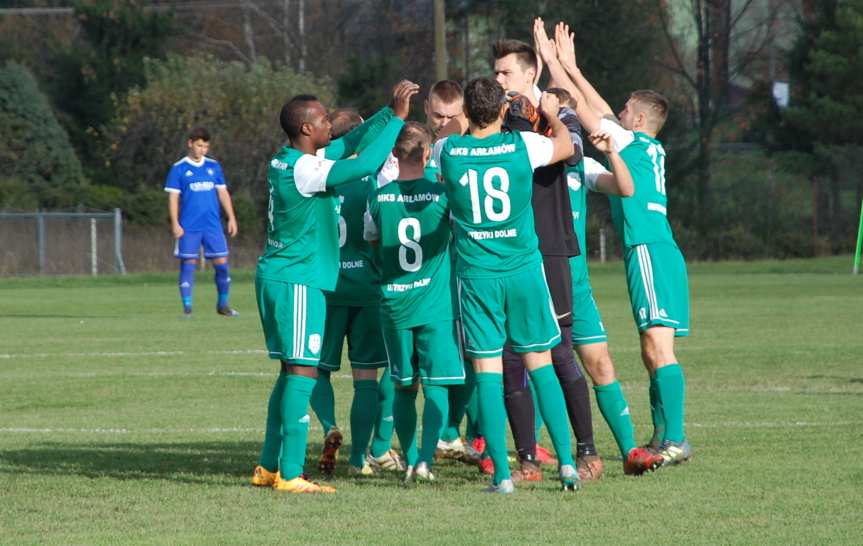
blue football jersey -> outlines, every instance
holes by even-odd
[[[164,188],[166,192],[175,192],[180,194],[179,222],[185,231],[196,231],[221,230],[220,207],[216,188],[227,186],[219,162],[205,156],[200,163],[196,164],[189,157],[184,157],[173,165],[167,176]]]

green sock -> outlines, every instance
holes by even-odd
[[[418,391],[407,389],[396,389],[394,400],[394,420],[395,430],[399,440],[407,466],[415,466],[418,461],[418,454],[416,438],[417,415],[416,406],[416,400]]]
[[[478,372],[476,376],[476,381],[479,411],[479,419],[482,424],[482,432],[486,441],[486,451],[494,462],[494,483],[498,484],[503,480],[511,479],[507,450],[505,433],[506,427],[506,414],[504,402],[502,373]]]
[[[323,369],[318,369],[318,377],[311,395],[311,406],[322,425],[324,437],[332,427],[336,427],[335,408],[335,401],[334,392],[331,381],[331,372]]]
[[[478,437],[482,436],[479,420],[479,412],[478,397],[476,385],[476,375],[472,368],[472,364],[466,364],[466,384],[471,383],[470,396],[466,404],[465,411],[466,418],[465,437],[469,442]]]
[[[441,432],[447,422],[449,402],[448,389],[443,386],[423,385],[423,392],[425,400],[422,421],[422,440],[419,461],[426,462],[429,468],[433,465],[435,452]]]
[[[281,404],[284,391],[286,373],[280,372],[270,395],[266,420],[266,428],[264,442],[260,457],[259,464],[267,470],[275,473],[278,469],[278,461],[281,444]]]
[[[685,382],[682,367],[676,363],[656,369],[656,381],[663,414],[665,421],[665,431],[664,440],[680,443],[685,439],[684,424]]]
[[[441,434],[441,440],[448,442],[452,442],[460,437],[459,430],[460,424],[463,419],[470,399],[475,386],[472,381],[470,385],[467,383],[460,385],[453,385],[448,388],[448,411],[449,413],[446,426]]]
[[[572,454],[572,444],[569,425],[569,421],[562,389],[553,366],[550,364],[529,372],[532,379],[540,410],[561,465],[574,465]]]
[[[366,450],[369,444],[377,411],[378,391],[377,380],[356,380],[354,384],[354,395],[352,403],[350,416],[351,436],[351,446],[349,464],[361,468],[364,462]]]
[[[630,450],[636,447],[633,426],[628,405],[618,380],[614,380],[611,384],[603,385],[595,385],[594,390],[598,407],[610,428],[624,460],[625,460]]]
[[[390,449],[392,444],[393,428],[393,402],[395,394],[395,387],[390,375],[389,367],[386,367],[378,384],[378,394],[377,411],[374,432],[370,453],[375,457],[380,457]]]
[[[282,442],[279,466],[282,478],[288,480],[293,479],[303,473],[310,417],[307,413],[310,396],[315,386],[315,379],[297,375],[287,375],[285,383],[285,387],[281,406],[282,428]]]
[[[658,386],[655,374],[650,377],[649,397],[650,401],[651,414],[654,428],[653,438],[660,443],[664,437],[666,425],[660,399]]]
[[[528,381],[532,396],[534,408],[535,420],[534,427],[535,425],[535,438],[537,443],[539,443],[544,423],[541,410],[539,406],[538,397],[533,382],[532,378],[529,373],[529,381]]]

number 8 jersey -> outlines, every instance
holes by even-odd
[[[447,196],[442,185],[425,179],[395,181],[372,193],[369,198],[364,224],[364,238],[370,242],[377,241],[373,263],[380,273],[381,306],[383,319],[394,328],[403,329],[454,318],[449,246],[452,235],[450,227]]]
[[[435,143],[433,158],[440,167],[455,224],[455,233],[458,275],[463,278],[490,278],[517,273],[527,266],[542,262],[531,203],[534,169],[548,164],[553,154],[553,142],[548,138],[531,132],[506,132],[479,138],[469,135],[448,137]]]

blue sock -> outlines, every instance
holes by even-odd
[[[189,263],[184,261],[182,261],[180,265],[179,283],[179,290],[184,309],[191,309],[192,303],[192,293],[194,282],[194,275],[196,268],[196,263],[194,262]]]
[[[218,300],[217,307],[220,309],[227,306],[231,280],[229,274],[229,268],[227,262],[223,264],[214,264],[214,278],[218,294]]]

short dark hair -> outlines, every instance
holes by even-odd
[[[453,80],[439,80],[431,86],[428,96],[430,100],[432,96],[436,97],[444,103],[449,104],[463,99],[464,92],[462,86],[457,82]]]
[[[205,142],[209,142],[211,138],[209,131],[203,127],[196,127],[190,131],[188,135],[188,139],[193,142],[200,140]]]
[[[560,88],[554,87],[556,88],[548,88],[546,91],[547,93],[554,94],[558,99],[561,106],[573,107],[573,99],[570,93],[566,89]]]
[[[499,59],[515,53],[518,64],[525,70],[529,68],[538,69],[538,61],[536,53],[533,47],[527,43],[516,39],[501,39],[494,43],[492,47],[493,56],[495,60]]]
[[[654,90],[645,89],[632,92],[630,98],[634,99],[646,108],[646,114],[654,130],[658,133],[663,127],[667,118],[669,110],[669,102],[662,94]]]
[[[333,139],[338,138],[346,134],[356,127],[363,123],[363,119],[354,108],[339,108],[329,113],[329,118],[332,125],[331,136]]]
[[[506,95],[504,89],[496,80],[486,77],[472,79],[465,88],[465,106],[469,120],[481,128],[488,126],[499,118],[501,107],[506,103]]]
[[[301,94],[293,97],[282,107],[280,114],[280,124],[283,130],[291,140],[300,135],[302,124],[309,121],[308,111],[308,107],[310,103],[319,101],[316,96],[307,94]]]
[[[408,121],[401,130],[395,143],[393,153],[396,158],[400,161],[415,163],[421,163],[423,158],[424,151],[430,147],[432,139],[432,134],[426,125],[413,121]]]

